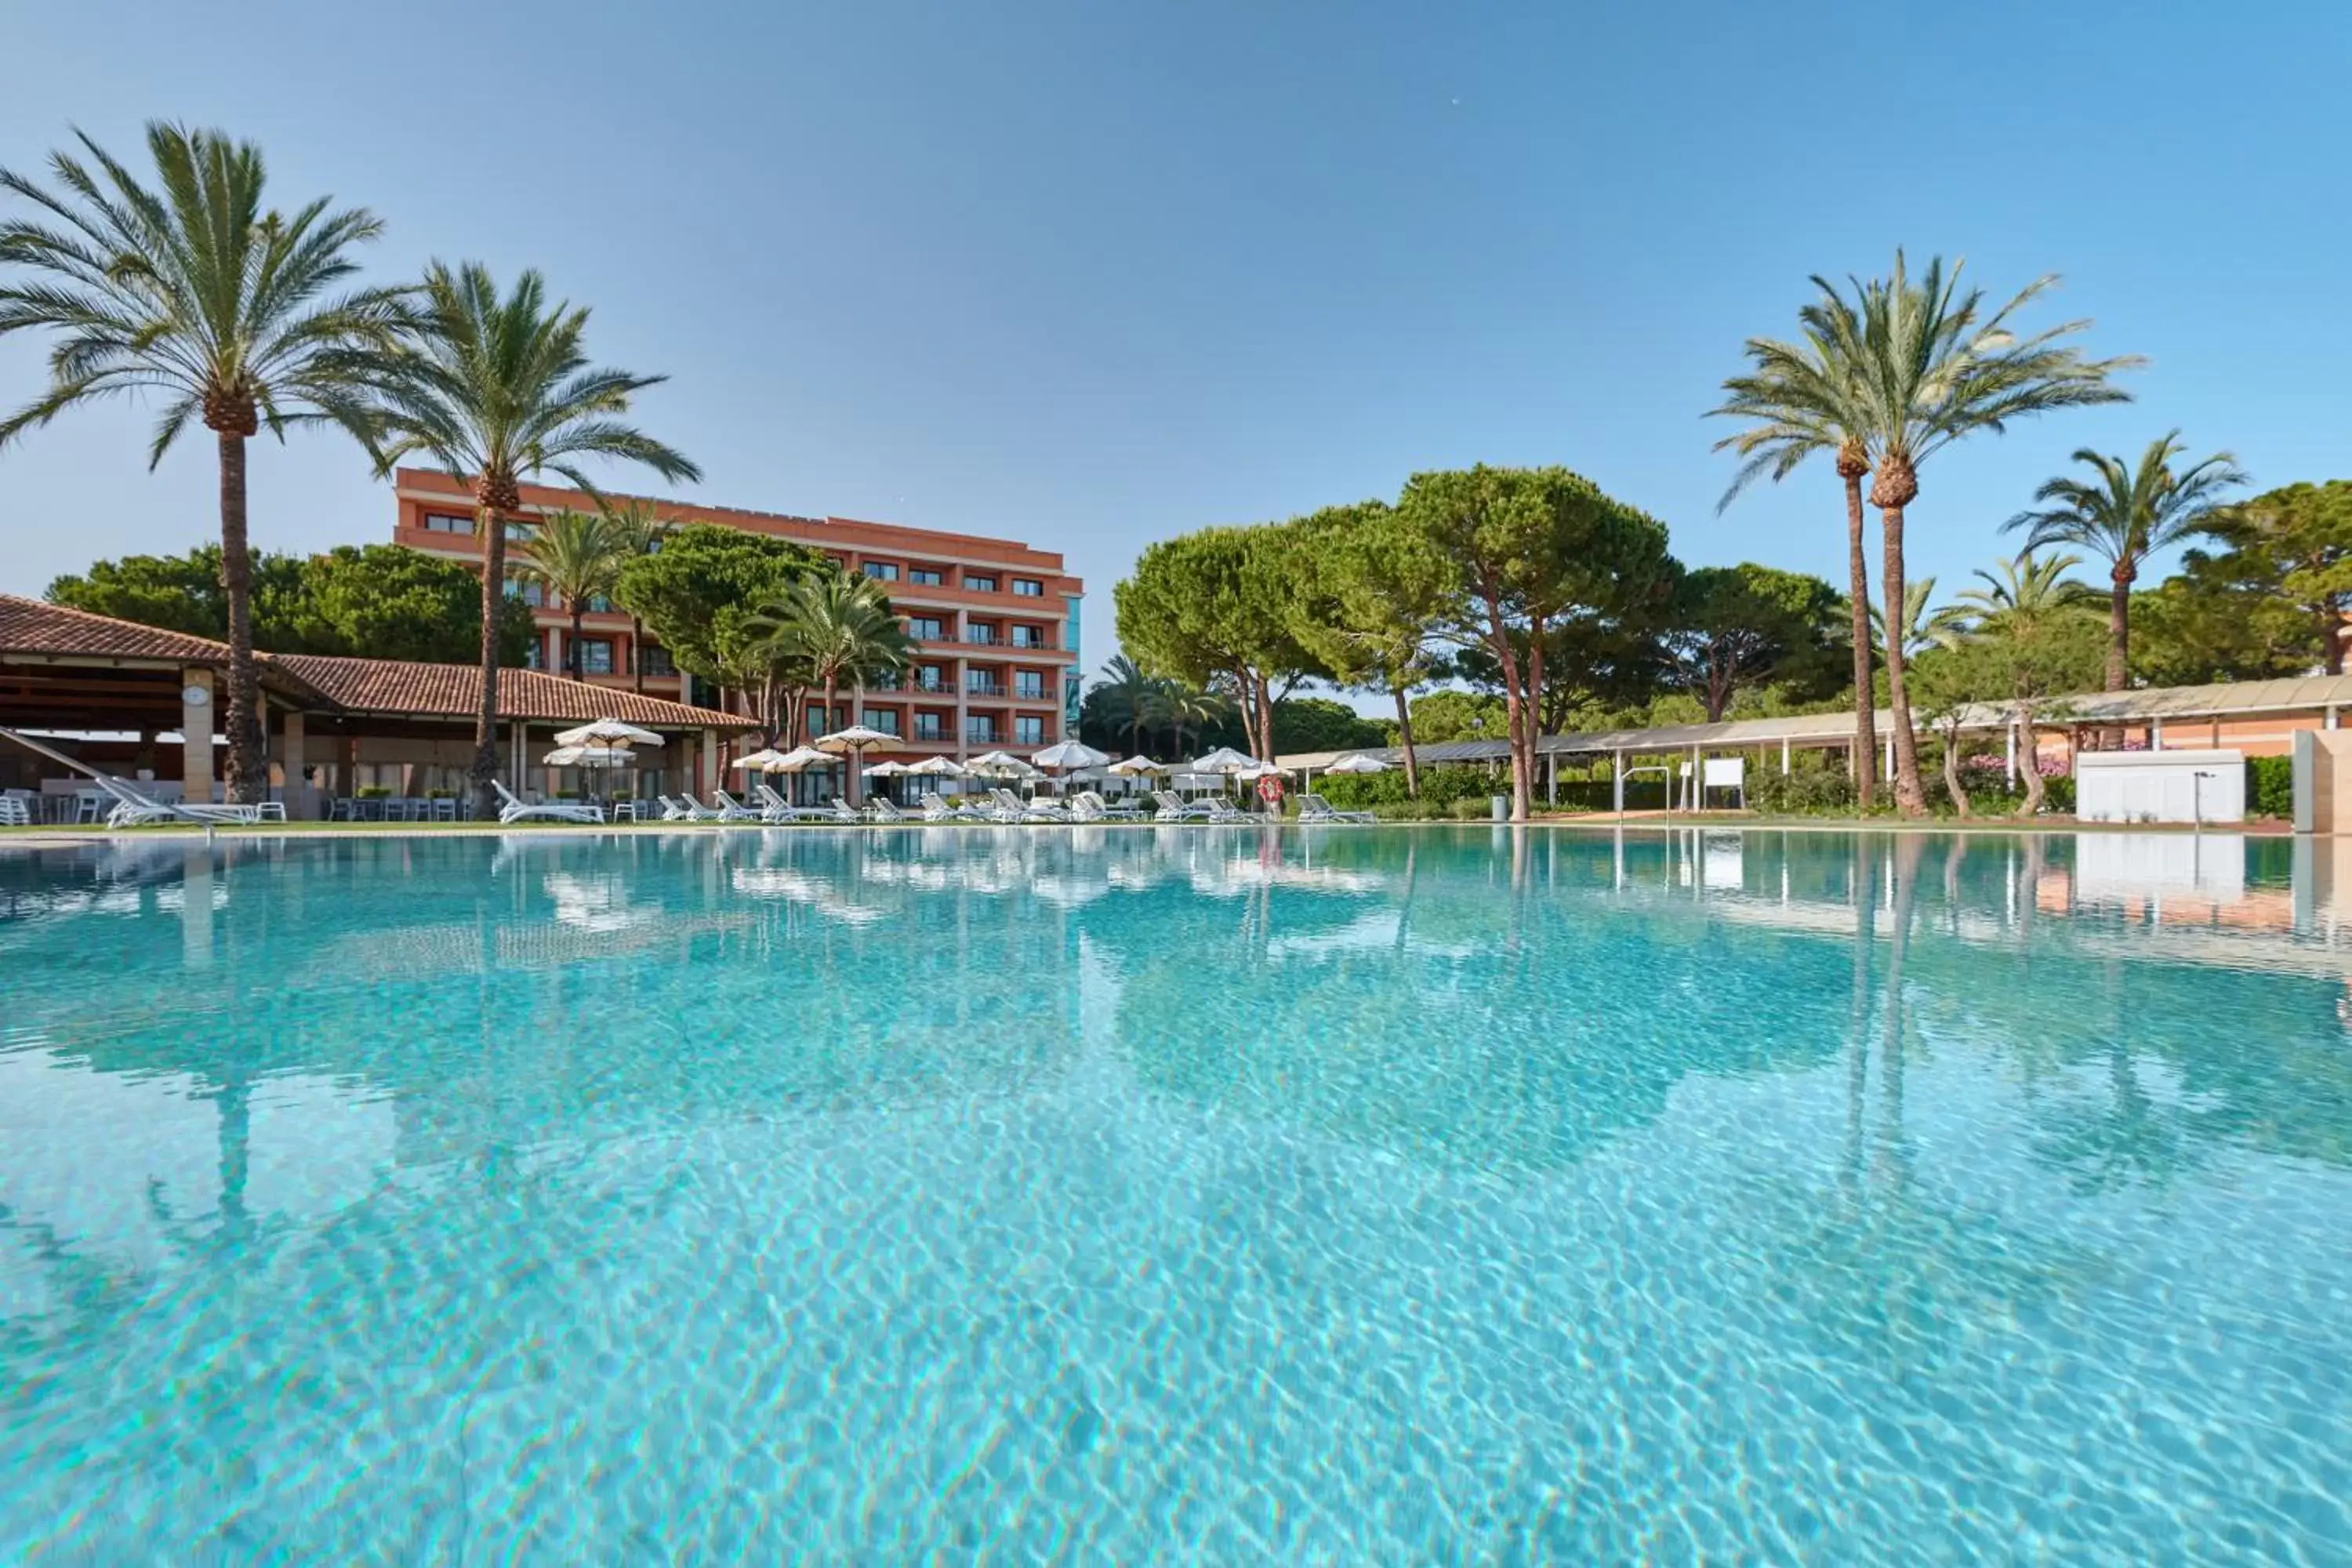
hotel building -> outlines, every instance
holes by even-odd
[[[869,752],[866,760],[966,757],[997,748],[1029,752],[1075,732],[1079,685],[1078,647],[1083,583],[1065,571],[1063,556],[1020,542],[834,517],[816,518],[654,500],[656,512],[672,521],[740,529],[809,546],[881,584],[918,647],[915,668],[894,685],[839,695],[833,713],[813,697],[804,739],[856,722],[901,738],[898,747]],[[599,599],[585,608],[580,651],[587,681],[670,700],[715,706],[719,694],[673,667],[665,649],[649,637],[638,647],[627,614]],[[396,543],[470,563],[482,560],[467,487],[439,472],[403,468],[396,473]],[[559,672],[570,669],[570,610],[514,574],[513,545],[528,538],[534,518],[562,510],[593,510],[593,499],[573,489],[525,485],[522,511],[508,520],[509,586],[533,616],[532,668]]]

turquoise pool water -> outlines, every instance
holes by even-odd
[[[2352,945],[2337,945],[2329,881],[2281,841],[1458,831],[922,830],[166,844],[0,857],[0,1562],[841,1562],[2344,1561],[2352,1556]]]

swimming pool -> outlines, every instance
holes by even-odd
[[[2342,1560],[2352,1552],[2352,946],[2336,944],[2324,879],[2282,841],[1722,833],[1629,836],[1477,827],[1412,830],[939,829],[173,842],[0,856],[0,1561],[619,1561],[740,1554],[751,1561],[1481,1561]]]

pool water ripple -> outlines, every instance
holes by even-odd
[[[2116,890],[2114,847],[1992,838],[1519,834],[1479,830],[779,832],[128,846],[0,858],[0,1561],[151,1561],[1826,1562],[2352,1560],[2351,951],[2307,920],[2278,846],[2220,838],[2227,885]]]

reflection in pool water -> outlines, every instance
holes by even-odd
[[[966,1556],[1347,1561],[2344,1556],[2352,1480],[2352,1062],[2331,858],[2279,839],[1527,832],[1523,831],[959,830],[162,844],[0,858],[0,1558],[622,1561],[673,1552],[864,1561]]]

